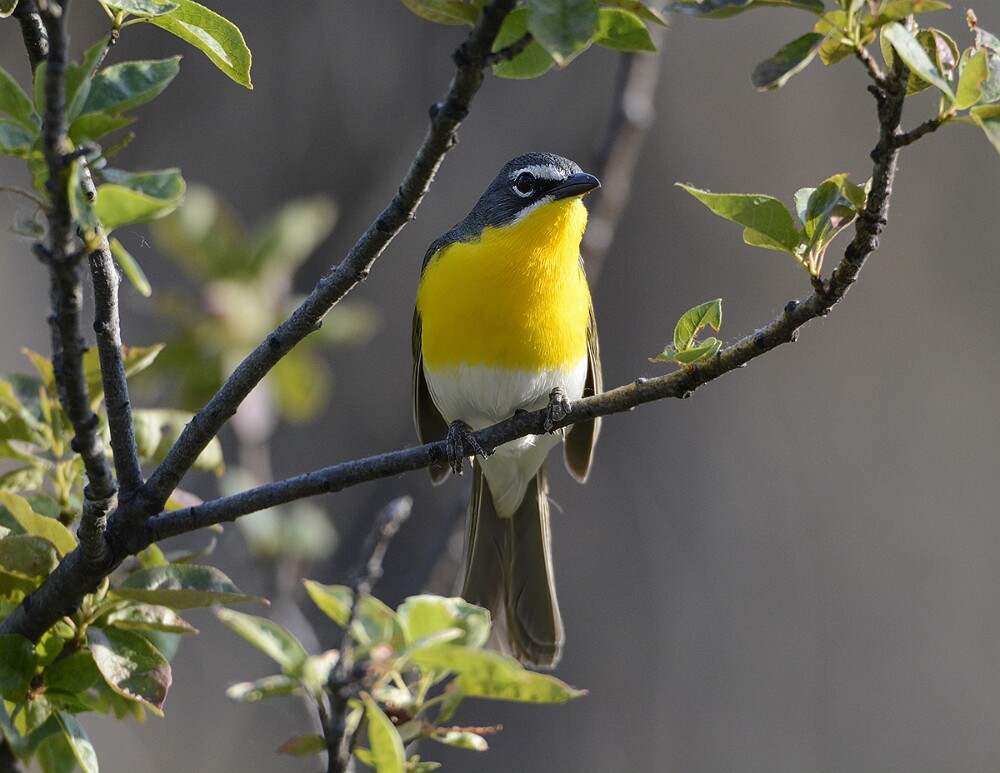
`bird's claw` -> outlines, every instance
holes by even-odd
[[[466,456],[475,455],[486,457],[488,453],[475,438],[469,425],[460,420],[456,420],[450,425],[446,439],[446,450],[449,466],[456,475],[461,475],[463,470],[463,461]]]
[[[562,388],[556,387],[550,392],[548,405],[545,418],[543,422],[543,427],[546,432],[551,432],[556,424],[565,419],[572,411],[571,403]]]

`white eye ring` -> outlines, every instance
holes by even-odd
[[[512,189],[517,195],[523,198],[531,197],[536,191],[536,179],[534,175],[527,171],[521,171],[512,182]]]

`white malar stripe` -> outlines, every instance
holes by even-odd
[[[578,400],[582,395],[587,373],[587,360],[583,357],[575,366],[568,368],[554,368],[537,371],[511,370],[489,366],[474,366],[464,365],[439,369],[424,367],[425,377],[435,405],[449,423],[460,418],[474,430],[482,429],[510,417],[518,410],[533,411],[548,406],[550,392],[556,387],[561,387],[570,401]],[[480,460],[498,513],[502,517],[511,517],[523,498],[528,484],[534,477],[550,449],[561,441],[563,432],[551,434],[527,436],[500,446],[489,458]]]

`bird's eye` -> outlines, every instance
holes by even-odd
[[[520,173],[515,180],[513,184],[514,193],[522,197],[527,197],[531,195],[535,192],[536,184],[536,179],[531,173],[526,171]]]

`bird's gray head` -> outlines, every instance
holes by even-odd
[[[497,175],[464,221],[456,227],[463,230],[466,234],[481,233],[484,226],[501,227],[515,222],[542,204],[558,199],[581,195],[598,187],[600,183],[596,177],[586,173],[573,161],[554,154],[537,152],[519,156],[508,162]]]

